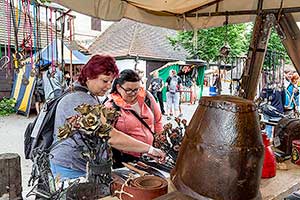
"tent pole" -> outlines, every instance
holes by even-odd
[[[300,49],[300,31],[298,27],[296,22],[291,14],[284,14],[280,19],[279,21],[280,29],[277,28],[278,35],[282,38],[282,42],[298,73],[299,75],[300,73],[300,53],[299,55]]]
[[[246,63],[243,74],[241,86],[240,95],[249,100],[254,100],[257,91],[257,87],[263,64],[271,31],[271,27],[276,19],[274,14],[261,14],[256,17],[255,25],[254,26],[252,38],[249,49],[248,53],[248,57]]]

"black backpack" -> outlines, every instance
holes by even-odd
[[[54,126],[56,110],[58,104],[61,99],[68,94],[74,91],[78,91],[89,92],[86,88],[79,86],[72,86],[61,95],[45,103],[42,110],[33,122],[29,123],[24,134],[24,151],[26,159],[32,159],[34,150],[38,149],[41,150],[48,150],[51,146],[53,142],[53,138]]]

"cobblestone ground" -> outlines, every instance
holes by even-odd
[[[21,158],[22,178],[22,183],[24,194],[29,190],[27,183],[29,179],[31,170],[31,161],[24,158],[23,147],[24,136],[23,135],[28,123],[33,121],[36,117],[32,114],[29,118],[19,115],[11,115],[6,117],[0,117],[0,138],[1,136],[0,145],[0,153],[15,153],[19,154]],[[197,106],[196,105],[182,104],[183,118],[190,120]],[[174,120],[167,120],[166,116],[163,116],[163,124],[169,122]]]

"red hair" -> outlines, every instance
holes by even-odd
[[[114,58],[110,56],[99,55],[95,55],[90,58],[90,59],[83,67],[80,72],[78,79],[78,82],[82,85],[86,85],[87,78],[88,79],[96,79],[100,74],[107,75],[113,75],[114,77],[118,76],[119,72]]]

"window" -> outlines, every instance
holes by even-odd
[[[91,20],[91,28],[92,30],[101,31],[101,19],[92,17]]]

